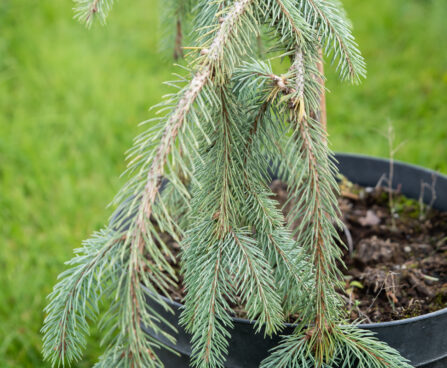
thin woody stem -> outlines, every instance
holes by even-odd
[[[173,56],[174,60],[177,60],[183,57],[182,40],[183,39],[182,26],[180,18],[178,18],[176,22],[176,32],[174,50]]]
[[[144,232],[144,218],[150,218],[152,211],[152,207],[161,186],[161,178],[164,172],[164,168],[169,155],[177,137],[179,130],[183,124],[189,111],[198,95],[208,81],[211,71],[210,64],[198,72],[190,82],[178,104],[168,120],[155,156],[147,176],[147,181],[145,186],[142,200],[139,208],[137,222],[139,230]]]

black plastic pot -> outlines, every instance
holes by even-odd
[[[376,332],[379,338],[398,350],[402,355],[409,359],[415,367],[432,368],[447,368],[447,308],[436,312],[413,318],[389,322],[363,325],[359,327]],[[233,368],[257,368],[262,360],[268,355],[268,351],[275,346],[281,340],[278,336],[271,338],[264,338],[262,333],[256,335],[253,329],[253,323],[247,320],[234,318],[234,327],[229,347],[229,352],[226,367]],[[431,185],[434,174],[436,177],[436,200],[433,207],[447,212],[447,177],[426,169],[404,163],[394,162],[394,187],[399,186],[402,193],[408,197],[418,199],[420,194],[421,180]],[[389,169],[389,161],[382,159],[350,154],[337,154],[340,172],[353,182],[365,186],[375,186],[383,174],[387,174]],[[191,352],[190,338],[178,324],[178,320],[182,306],[176,302],[167,301],[173,309],[175,314],[168,313],[158,305],[151,306],[178,328],[177,342],[174,346],[161,338],[158,338],[178,352],[179,356],[165,350],[158,353],[167,368],[176,368],[189,367],[189,356]],[[293,330],[293,325],[286,325],[283,334],[290,334]],[[430,201],[430,193],[426,193],[426,202]]]

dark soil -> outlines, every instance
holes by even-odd
[[[362,188],[342,179],[340,186],[341,192],[339,203],[345,228],[339,232],[345,244],[343,260],[347,267],[344,271],[345,290],[340,292],[345,300],[349,320],[360,320],[366,323],[380,322],[408,318],[432,312],[446,307],[447,299],[447,214],[426,207],[393,191],[394,207],[394,222],[389,209],[389,192],[382,188]],[[271,185],[279,203],[284,203],[288,196],[285,184],[275,180]],[[179,272],[180,281],[177,289],[170,290],[173,300],[181,303],[185,294]],[[245,317],[244,309],[239,306],[234,306],[235,316]],[[175,255],[179,256],[179,246],[172,241],[168,242]],[[178,264],[173,262],[175,268],[179,271]],[[288,214],[288,207],[283,211]]]

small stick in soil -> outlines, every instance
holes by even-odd
[[[379,296],[382,291],[385,290],[388,300],[390,300],[389,289],[392,289],[391,293],[394,297],[393,299],[395,298],[394,291],[396,287],[394,281],[394,276],[395,274],[393,272],[389,271],[384,280],[381,284],[380,288],[377,292],[369,307],[366,309],[366,313],[370,313],[369,312],[375,303]],[[391,275],[392,283],[391,285],[388,285],[387,279],[388,280],[388,275]],[[392,306],[394,310],[394,303],[390,303]]]
[[[421,189],[419,199],[419,203],[420,213],[419,218],[421,221],[425,220],[428,213],[429,213],[433,206],[437,198],[436,193],[436,186],[437,176],[434,174],[432,174],[432,181],[431,185],[430,185],[422,180],[421,181]],[[426,188],[430,189],[431,195],[431,199],[428,205],[425,205],[424,201],[425,189]]]
[[[394,170],[394,165],[395,155],[399,150],[405,142],[402,142],[396,146],[394,145],[395,139],[395,132],[392,123],[388,123],[388,133],[386,137],[388,141],[389,155],[389,167],[388,178],[384,173],[377,183],[376,188],[381,186],[382,182],[386,181],[388,185],[388,198],[392,229],[397,231],[396,220],[396,216],[394,200],[393,192]]]
[[[348,249],[350,257],[352,258],[354,249],[354,245],[352,236],[350,231],[346,224],[343,221],[342,225],[344,233],[345,233],[348,245]]]

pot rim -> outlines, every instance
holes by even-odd
[[[447,314],[447,308],[443,308],[443,309],[418,316],[397,320],[376,323],[364,324],[356,324],[360,328],[369,328],[373,327],[376,328],[393,326],[397,325],[408,324],[421,321],[429,318],[436,317],[440,315]],[[183,309],[184,305],[180,303],[174,301],[162,295],[158,295],[170,306],[174,306],[178,309]],[[254,325],[254,321],[238,317],[232,317],[232,320],[240,324]],[[288,323],[284,323],[284,326],[293,328],[296,327],[296,324]],[[150,290],[143,286],[150,294],[151,292]],[[350,324],[355,324],[354,322]]]
[[[414,317],[390,321],[365,324],[356,324],[360,328],[375,329],[388,327],[392,326],[410,324],[415,323],[442,315],[447,314],[447,307],[439,310]],[[431,175],[435,175],[439,178],[444,178],[447,182],[447,175],[416,165],[397,160],[394,160],[394,164],[400,164],[419,171],[423,171]],[[361,154],[340,152],[335,152],[335,159],[338,163],[337,156],[370,159],[377,161],[381,161],[385,163],[389,163],[389,160],[385,158]],[[176,307],[178,309],[183,309],[184,305],[174,301],[162,295],[158,295],[170,306]],[[253,326],[255,321],[237,317],[232,317],[233,322],[240,324]],[[282,324],[286,327],[292,328],[296,327],[296,324],[288,323]],[[150,290],[143,286],[150,294]],[[355,325],[355,321],[351,324]]]
[[[349,157],[354,158],[367,159],[371,160],[378,161],[389,164],[390,160],[389,158],[370,155],[358,153],[350,152],[334,152],[335,161],[338,162],[337,157]],[[444,178],[442,179],[447,180],[447,174],[415,164],[393,159],[394,165],[403,165],[409,168],[413,169],[427,173],[431,175],[433,174],[439,178]]]

